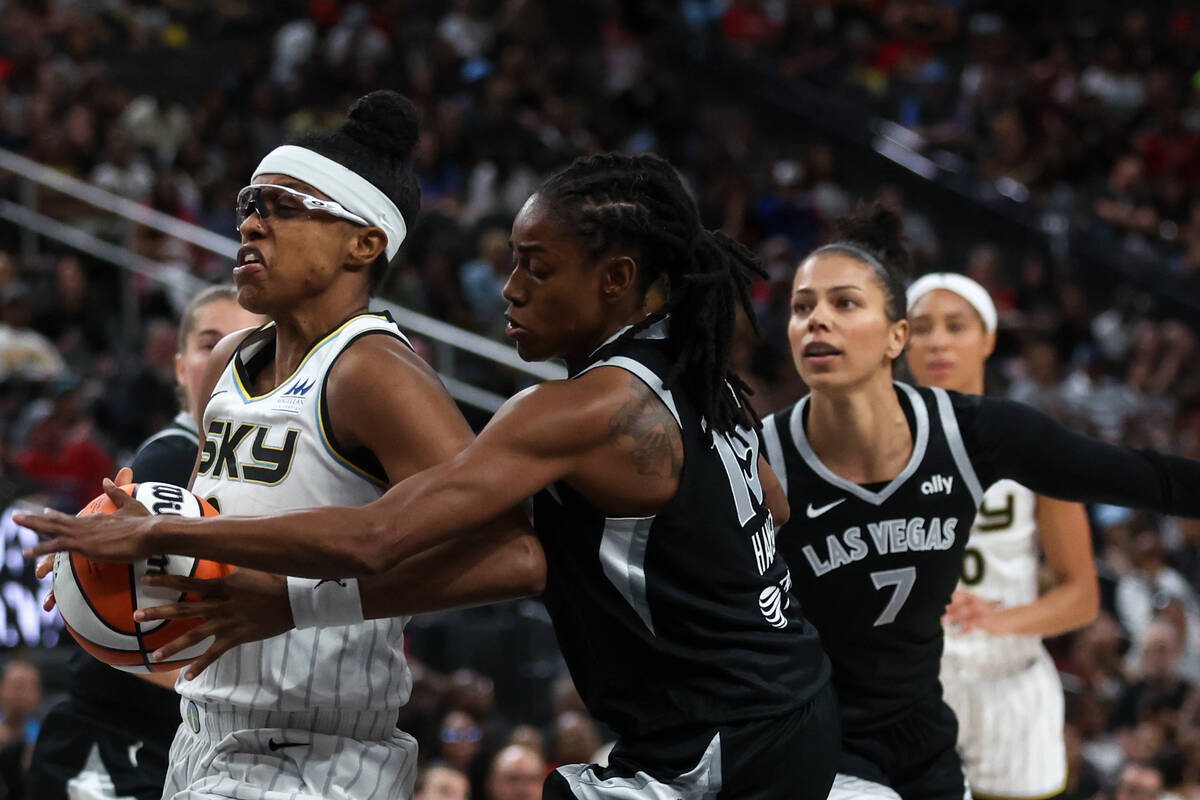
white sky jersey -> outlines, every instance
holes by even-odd
[[[214,500],[224,514],[264,515],[325,505],[360,506],[377,499],[387,488],[386,477],[370,452],[344,452],[332,439],[325,398],[327,376],[337,358],[355,339],[368,334],[392,336],[410,344],[387,314],[361,314],[339,326],[314,344],[293,375],[265,395],[252,395],[253,377],[274,356],[275,330],[271,323],[248,336],[220,377],[206,407],[202,429],[206,436],[193,491]],[[407,617],[332,628],[295,630],[262,642],[246,643],[226,653],[193,681],[178,681],[177,690],[188,699],[246,707],[295,711],[317,707],[351,711],[379,710],[402,706],[408,699],[413,679],[403,654],[403,630]]]
[[[1038,598],[1038,547],[1036,517],[1036,493],[1012,480],[1004,479],[992,485],[986,492],[972,527],[963,562],[963,570],[957,589],[968,591],[1007,608],[1030,604]],[[957,667],[977,667],[990,673],[1011,666],[1018,669],[1028,665],[1040,651],[1040,636],[996,636],[979,631],[962,635],[947,627],[945,642],[945,664]]]

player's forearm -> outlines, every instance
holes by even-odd
[[[359,585],[363,614],[367,620],[472,606],[537,594],[544,589],[546,570],[545,558],[540,544],[519,511],[514,511],[475,532],[444,542],[405,560],[384,574],[361,579]]]
[[[381,537],[374,529],[378,524],[365,508],[325,507],[269,517],[219,516],[192,520],[164,515],[154,518],[148,538],[155,551],[203,558],[275,573],[314,578],[336,578],[366,575],[379,571],[370,556],[369,545]]]
[[[1067,582],[1054,588],[1031,604],[1005,609],[997,614],[998,629],[993,632],[1023,635],[1055,636],[1082,627],[1095,619],[1099,610],[1099,593],[1097,583],[1094,579]]]

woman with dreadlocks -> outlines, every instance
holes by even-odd
[[[756,423],[728,366],[736,312],[748,306],[747,286],[757,266],[748,251],[722,235],[702,229],[693,200],[670,165],[656,156],[607,154],[581,159],[551,178],[528,200],[512,225],[513,270],[506,286],[508,331],[524,359],[565,358],[571,378],[535,386],[510,400],[473,443],[453,459],[401,482],[370,505],[255,518],[216,517],[196,525],[125,513],[103,517],[26,519],[53,540],[41,550],[74,550],[96,559],[131,560],[155,551],[189,554],[295,575],[329,578],[377,573],[488,520],[534,494],[534,522],[548,561],[545,599],[572,676],[590,712],[620,737],[607,766],[569,765],[550,773],[545,798],[738,798],[742,800],[824,798],[832,782],[839,737],[826,657],[792,595],[788,567],[775,555],[774,526],[788,519],[787,500],[757,447]],[[657,283],[668,297],[661,313],[646,315],[646,292]],[[199,583],[173,578],[167,585],[205,593]],[[171,606],[146,618],[196,612]],[[117,489],[107,488],[117,502],[132,505]]]

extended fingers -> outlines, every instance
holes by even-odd
[[[182,602],[178,603],[171,603],[138,609],[133,615],[135,621],[139,623],[162,620],[208,618],[215,607],[212,603]]]
[[[46,577],[53,569],[55,559],[55,555],[49,555],[41,560],[37,565],[35,571],[35,575],[38,580]]]
[[[167,660],[176,654],[198,644],[216,633],[214,623],[202,623],[181,635],[165,645],[157,649],[152,655],[152,660],[157,661]]]
[[[218,578],[200,579],[187,576],[166,574],[153,575],[147,574],[142,579],[143,584],[153,587],[168,589],[211,599],[225,597],[224,578]]]
[[[53,538],[47,541],[37,544],[23,551],[23,557],[27,560],[38,558],[45,556],[51,556],[56,553],[61,551],[73,549],[68,540],[59,538]]]
[[[118,486],[132,484],[134,477],[133,472],[130,467],[127,466],[120,469],[113,480]]]
[[[117,508],[122,508],[132,502],[133,498],[110,479],[106,478],[102,482],[104,492]]]

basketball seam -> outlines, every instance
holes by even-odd
[[[79,593],[97,621],[106,628],[113,632],[123,636],[137,636],[138,634],[116,628],[111,624],[108,621],[92,602],[81,582],[74,562],[75,554],[71,554],[68,559],[72,579],[75,583]]]

